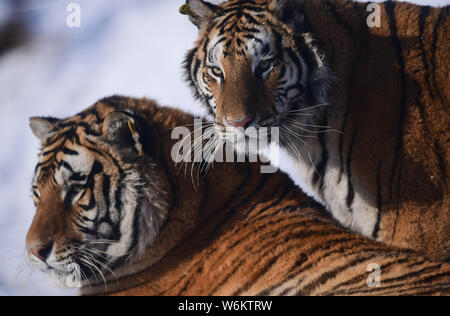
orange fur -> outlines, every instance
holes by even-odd
[[[197,187],[193,186],[191,177],[180,172],[171,157],[172,146],[179,140],[170,139],[173,127],[190,125],[194,118],[177,110],[159,107],[152,101],[118,97],[104,99],[78,115],[58,123],[60,128],[44,146],[41,163],[49,163],[47,172],[40,171],[37,183],[39,189],[38,210],[29,234],[29,238],[53,239],[58,246],[65,249],[84,240],[77,240],[83,232],[70,225],[56,225],[89,214],[76,207],[61,203],[58,189],[44,190],[52,184],[52,176],[56,171],[52,159],[67,159],[67,150],[80,146],[90,151],[95,159],[103,164],[103,171],[97,174],[93,185],[97,203],[104,200],[103,189],[105,175],[111,175],[111,184],[118,169],[128,167],[153,176],[155,194],[161,190],[168,206],[168,215],[156,238],[141,256],[132,258],[113,268],[117,278],[107,275],[108,287],[92,278],[90,287],[85,283],[82,294],[115,295],[347,295],[449,294],[449,279],[450,265],[430,262],[410,251],[390,247],[347,231],[339,226],[313,201],[300,191],[284,173],[269,175],[259,173],[259,164],[216,164]],[[111,117],[123,111],[132,111],[137,132],[146,140],[143,146],[144,155],[131,162],[122,161],[123,154],[112,144],[106,144],[103,138]],[[366,283],[368,275],[367,268],[372,262],[381,266],[382,279],[381,288],[369,288]],[[67,149],[60,148],[52,154],[47,151],[55,148],[55,139]],[[96,147],[92,147],[92,136],[98,133]]]

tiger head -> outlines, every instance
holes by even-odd
[[[302,0],[255,0],[251,1],[239,0],[228,1],[220,5],[214,5],[201,0],[188,0],[186,13],[200,31],[196,47],[189,52],[185,60],[186,76],[197,98],[203,102],[214,117],[217,132],[225,137],[230,133],[243,136],[249,127],[279,127],[282,135],[313,133],[313,125],[317,126],[323,115],[322,106],[328,102],[328,94],[333,81],[333,72],[328,68],[307,27],[302,10]]]
[[[161,167],[144,147],[145,140],[141,133],[149,134],[133,113],[119,110],[100,104],[74,117],[64,120],[59,120],[52,118],[31,118],[30,123],[32,131],[42,141],[42,149],[32,182],[32,192],[37,211],[27,236],[26,244],[31,262],[50,275],[57,285],[81,287],[96,280],[101,282],[104,276],[119,266],[140,257],[148,245],[152,244],[167,217],[168,209],[168,179]]]

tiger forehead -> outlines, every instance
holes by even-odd
[[[254,27],[253,33],[240,36],[229,37],[225,35],[216,34],[211,36],[204,44],[204,52],[207,56],[206,61],[211,64],[213,64],[220,61],[222,57],[227,58],[237,58],[235,59],[243,58],[247,60],[253,57],[262,57],[274,54],[275,47],[272,35],[262,27]]]
[[[237,5],[232,3],[227,5],[232,9],[222,10],[212,22],[213,25],[207,30],[203,42],[203,53],[208,56],[209,62],[218,61],[218,54],[227,57],[243,57],[254,56],[261,53],[265,54],[269,53],[268,50],[275,48],[273,44],[276,39],[285,41],[287,38],[291,37],[292,33],[286,26],[281,23],[263,6],[257,7],[247,5],[238,0]]]
[[[65,174],[73,175],[71,174],[84,174],[88,173],[94,160],[97,159],[94,154],[88,151],[82,146],[75,143],[70,139],[64,139],[44,149],[40,156],[39,162],[35,170],[38,182],[47,180],[49,176],[53,176],[61,170],[65,170]]]
[[[266,0],[229,0],[231,1],[226,1],[219,5],[221,11],[218,15],[224,15],[230,13],[237,13],[247,11],[254,13],[261,14],[267,11],[268,1]]]

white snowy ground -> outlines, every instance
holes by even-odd
[[[196,29],[185,17],[178,14],[178,8],[185,0],[73,0],[69,1],[51,0],[31,0],[28,9],[18,12],[32,22],[32,38],[29,44],[0,57],[0,134],[2,138],[0,145],[0,295],[74,295],[74,291],[57,289],[47,283],[46,279],[38,270],[31,274],[32,269],[28,267],[19,272],[25,257],[24,242],[27,230],[32,220],[34,211],[29,188],[39,146],[28,127],[28,117],[36,115],[50,115],[60,117],[71,116],[104,96],[119,94],[141,97],[145,96],[157,99],[161,104],[175,106],[198,114],[203,112],[198,104],[194,102],[188,89],[182,79],[181,62],[187,50],[192,46],[196,36]],[[78,30],[66,27],[66,5],[71,2],[80,3],[82,11],[82,25]],[[6,20],[9,10],[5,0],[0,0],[0,25]],[[417,0],[413,2],[437,5],[449,4],[450,0]]]

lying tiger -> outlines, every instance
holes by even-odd
[[[31,118],[31,128],[43,144],[32,185],[37,211],[27,237],[27,246],[32,262],[62,285],[80,285],[82,294],[141,295],[406,295],[449,295],[450,264],[430,262],[410,251],[393,248],[347,231],[334,223],[320,206],[300,191],[284,173],[262,174],[257,163],[216,164],[197,186],[193,186],[190,175],[182,173],[172,160],[172,148],[178,140],[171,138],[172,129],[179,126],[192,126],[193,117],[176,110],[158,107],[153,101],[116,97],[105,98],[76,116],[61,120],[53,118]],[[370,274],[367,269],[375,265],[381,269],[382,283],[367,283]],[[78,283],[66,283],[78,275]]]
[[[231,0],[217,6],[201,0],[189,0],[182,10],[200,30],[198,41],[186,58],[186,74],[195,94],[215,118],[217,133],[224,138],[243,137],[249,128],[276,127],[280,129],[280,144],[294,163],[303,189],[326,207],[341,224],[350,229],[388,244],[417,250],[434,259],[450,260],[450,187],[448,182],[450,163],[450,76],[450,7],[434,8],[390,1],[367,8],[369,4],[343,0]]]

